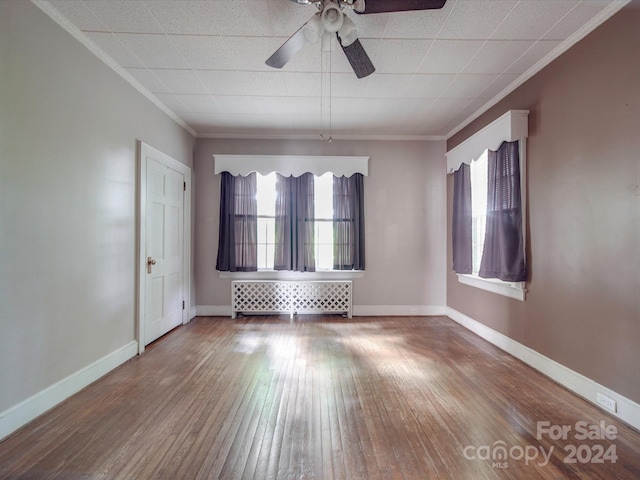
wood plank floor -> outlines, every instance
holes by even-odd
[[[0,443],[0,479],[433,479],[640,479],[640,434],[444,317],[363,317],[301,316],[291,323],[287,317],[197,318],[151,345],[145,354],[133,359]],[[538,436],[542,421],[552,430],[570,427],[564,438],[553,439],[548,431]],[[595,433],[604,425],[610,438],[582,440],[583,429]]]

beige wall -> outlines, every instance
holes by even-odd
[[[447,305],[503,333],[533,349],[637,402],[640,398],[640,201],[639,193],[640,153],[640,11],[637,2],[615,16],[447,142],[450,149],[509,109],[530,109],[530,136],[528,144],[528,253],[529,275],[527,300],[520,302],[460,284],[451,270],[451,252],[448,253]],[[452,178],[448,182],[448,220],[451,216]]]
[[[444,142],[334,141],[330,144],[319,140],[292,141],[199,139],[197,143],[195,166],[197,173],[196,225],[195,242],[197,298],[197,306],[230,306],[230,279],[221,279],[215,268],[218,237],[219,195],[219,177],[214,174],[214,154],[357,155],[370,156],[369,175],[365,180],[366,262],[365,277],[354,280],[354,306],[400,306],[400,311],[409,315],[410,309],[404,306],[432,306],[443,307],[445,303],[445,208],[446,202]]]
[[[135,203],[136,139],[140,139],[189,165],[193,162],[194,139],[28,1],[0,2],[0,330],[0,413],[120,348],[135,339]]]

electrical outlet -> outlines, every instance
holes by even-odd
[[[418,314],[419,311],[418,308],[410,308],[410,313],[413,314]]]
[[[597,392],[597,396],[596,399],[598,404],[609,410],[613,412],[616,412],[616,401],[605,395],[601,393]]]

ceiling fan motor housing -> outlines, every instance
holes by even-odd
[[[332,33],[336,32],[342,27],[344,20],[344,15],[341,10],[341,9],[337,3],[333,1],[328,1],[324,3],[324,7],[322,11],[321,18],[325,31]]]

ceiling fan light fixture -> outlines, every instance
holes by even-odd
[[[355,0],[353,3],[353,8],[355,11],[360,13],[365,11],[366,6],[365,4],[365,0]]]
[[[331,1],[325,4],[321,14],[321,18],[324,29],[325,30],[331,33],[336,33],[343,25],[344,19],[344,15],[341,10],[339,6],[335,2]]]
[[[323,23],[320,17],[320,13],[312,17],[305,25],[303,30],[304,36],[307,41],[311,43],[315,43],[319,41],[322,36],[324,30]]]
[[[341,44],[346,47],[350,45],[358,39],[358,32],[354,22],[345,15],[343,21],[342,27],[338,30],[338,34],[341,40]]]

